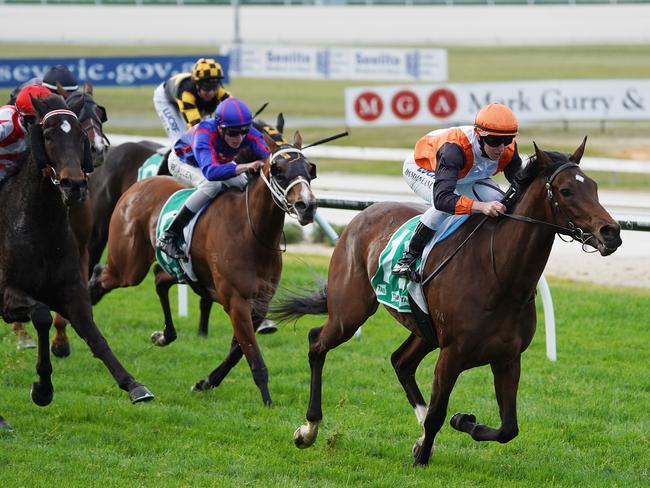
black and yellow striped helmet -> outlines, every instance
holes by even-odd
[[[192,79],[197,83],[210,80],[216,80],[221,81],[224,76],[224,71],[220,64],[215,60],[211,58],[200,58],[195,63],[192,70]]]

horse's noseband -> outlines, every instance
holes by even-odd
[[[278,178],[274,174],[273,169],[277,163],[276,158],[288,154],[296,154],[298,159],[302,160],[306,159],[302,151],[296,148],[291,147],[281,149],[271,154],[269,162],[270,168],[268,180],[263,171],[259,172],[261,176],[271,193],[274,202],[286,213],[292,217],[297,218],[297,213],[293,204],[289,202],[287,196],[290,190],[295,186],[299,184],[305,184],[310,190],[310,181],[302,175],[296,176],[285,188],[278,182]]]

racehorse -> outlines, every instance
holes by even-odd
[[[294,214],[301,225],[313,222],[316,206],[310,183],[315,174],[315,166],[301,153],[302,137],[296,132],[293,146],[287,143],[277,144],[267,133],[264,140],[272,153],[261,172],[247,186],[244,192],[230,190],[221,195],[201,215],[196,224],[190,254],[198,282],[190,284],[197,293],[221,304],[230,318],[234,332],[228,358],[205,378],[194,385],[195,391],[217,387],[244,354],[251,369],[254,381],[260,390],[264,404],[270,405],[272,401],[268,389],[268,373],[255,336],[255,331],[266,315],[268,304],[274,293],[282,268],[281,243],[285,213]],[[154,258],[156,226],[162,207],[168,198],[184,186],[167,176],[157,176],[137,182],[122,197],[116,207],[110,222],[107,265],[96,267],[89,285],[92,303],[96,303],[104,294],[115,288],[138,285],[143,280]],[[156,268],[156,287],[166,318],[164,337],[175,337],[167,293],[177,279]]]
[[[532,340],[536,327],[535,288],[549,257],[556,232],[597,248],[603,257],[612,253],[621,245],[619,225],[599,203],[596,183],[582,172],[578,164],[584,152],[586,138],[573,155],[543,151],[535,146],[535,154],[521,171],[512,190],[516,196],[508,206],[514,212],[493,220],[481,215],[471,216],[456,232],[433,248],[424,267],[423,277],[433,276],[423,288],[435,334],[428,340],[419,328],[414,315],[386,307],[393,317],[412,333],[391,356],[392,365],[424,432],[413,447],[415,465],[428,465],[435,437],[445,421],[450,394],[460,372],[490,363],[502,425],[497,428],[478,423],[474,414],[458,413],[451,418],[452,428],[469,434],[477,441],[508,442],[518,434],[516,400],[520,371],[520,356]],[[327,352],[350,339],[356,331],[379,307],[371,281],[379,265],[379,257],[394,232],[406,221],[422,211],[414,205],[387,202],[373,205],[356,216],[345,229],[332,254],[326,286],[310,296],[298,295],[274,305],[276,319],[296,319],[305,314],[328,314],[324,324],[309,331],[309,362],[311,369],[311,389],[305,424],[294,432],[294,443],[302,449],[315,443],[321,419],[322,372]],[[415,380],[416,369],[424,357],[436,348],[440,348],[433,379],[433,389],[428,408]],[[440,263],[456,251],[456,256],[439,269]],[[463,247],[463,242],[471,236],[470,245]]]
[[[76,332],[87,342],[94,355],[102,360],[120,387],[128,392],[133,403],[153,399],[151,392],[128,373],[116,358],[93,320],[88,291],[82,275],[78,245],[69,225],[68,209],[83,204],[87,193],[87,181],[82,166],[87,148],[83,132],[76,115],[69,110],[60,96],[52,95],[44,100],[34,99],[33,104],[41,122],[30,127],[30,155],[19,173],[5,182],[0,195],[0,226],[3,230],[3,238],[0,242],[0,313],[5,321],[32,321],[38,335],[38,357],[36,367],[39,380],[32,385],[31,396],[35,404],[42,406],[48,405],[53,398],[52,371],[48,347],[49,331],[52,324],[51,310],[68,318]],[[0,427],[10,428],[5,420],[0,420]]]
[[[92,197],[92,213],[94,221],[88,246],[89,258],[89,276],[100,261],[108,240],[109,225],[112,214],[119,199],[138,179],[138,171],[145,161],[164,146],[151,141],[141,141],[137,142],[128,142],[111,148],[107,155],[105,164],[94,172],[90,178],[90,190]],[[198,328],[198,335],[207,337],[209,318],[213,301],[208,297],[200,296],[200,314]],[[275,128],[259,120],[254,121],[254,126],[263,133],[265,132],[275,139],[280,139],[284,128],[284,115],[278,114]],[[250,162],[255,158],[248,152],[244,151],[236,157],[238,163]],[[169,174],[166,168],[162,168],[158,174]],[[154,341],[158,345],[165,345],[158,341]]]
[[[87,137],[92,158],[91,163],[94,168],[102,165],[109,142],[103,131],[103,123],[107,120],[105,108],[97,104],[92,95],[93,87],[88,81],[83,84],[83,91],[79,91],[69,94],[57,83],[58,94],[64,97],[67,105],[77,116],[83,132]],[[82,270],[87,270],[89,266],[88,244],[93,226],[93,212],[91,200],[87,197],[83,204],[70,209],[70,222],[77,241],[82,262]],[[66,333],[67,321],[56,313],[54,324],[56,333],[52,340],[51,349],[53,354],[58,357],[67,357],[70,353],[69,340]],[[14,323],[12,328],[16,334],[19,348],[35,347],[33,340],[25,330],[24,325],[20,323]],[[85,281],[90,276],[87,271],[83,277]],[[90,186],[92,195],[92,182]]]

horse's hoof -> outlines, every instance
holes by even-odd
[[[156,332],[152,333],[150,338],[152,343],[157,346],[158,346],[162,347],[167,345],[166,338],[165,340],[164,333],[161,331],[154,331]]]
[[[427,466],[431,457],[432,453],[431,451],[424,459],[421,453],[423,444],[424,436],[417,439],[412,448],[412,452],[414,459],[414,467]]]
[[[0,417],[0,432],[14,432],[14,429],[8,421],[1,416]]]
[[[138,385],[129,391],[129,396],[133,405],[140,402],[149,401],[155,398],[154,394],[147,388],[143,385]]]
[[[58,344],[53,342],[50,348],[53,355],[60,358],[65,358],[69,356],[71,352],[70,344],[67,342],[62,344]]]
[[[278,329],[275,323],[269,319],[265,319],[260,325],[257,329],[256,332],[258,334],[270,334],[274,333],[278,331]]]
[[[42,407],[46,406],[50,404],[53,398],[53,388],[47,389],[42,387],[38,382],[34,382],[31,389],[30,393],[32,401],[37,405]]]
[[[26,331],[22,330],[17,333],[17,340],[16,345],[18,350],[20,350],[36,348],[36,344],[31,336],[26,332]]]
[[[197,392],[198,391],[206,391],[212,388],[213,387],[209,384],[208,380],[203,379],[198,381],[192,386],[191,391]]]
[[[468,422],[472,424],[476,424],[476,419],[475,415],[462,413],[459,412],[454,414],[450,420],[450,425],[455,429],[459,431],[464,431],[462,425]]]
[[[307,426],[303,425],[298,427],[294,433],[293,437],[294,443],[299,449],[304,449],[312,446],[315,440],[314,436],[310,443],[305,434],[305,430],[307,429]]]

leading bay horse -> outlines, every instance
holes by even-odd
[[[33,99],[33,104],[41,122],[30,127],[30,154],[20,172],[5,182],[0,192],[0,226],[3,230],[3,237],[0,241],[0,314],[5,321],[32,321],[38,335],[38,356],[36,369],[39,379],[32,385],[31,398],[39,406],[49,405],[53,397],[52,368],[49,353],[49,330],[52,324],[51,310],[68,318],[76,332],[87,342],[94,355],[103,361],[120,388],[128,392],[133,403],[153,399],[151,392],[132,377],[118,361],[94,322],[87,287],[82,275],[78,245],[69,225],[68,212],[70,208],[84,203],[87,192],[87,179],[82,167],[87,147],[84,135],[76,115],[69,110],[60,96],[51,94],[46,100]],[[4,419],[0,419],[0,428],[10,428]]]
[[[424,432],[413,448],[415,465],[428,465],[435,438],[446,417],[449,397],[461,371],[487,364],[491,366],[501,421],[499,428],[479,424],[473,414],[457,413],[451,419],[452,428],[468,433],[474,440],[506,443],[518,435],[516,400],[520,371],[520,356],[532,340],[536,327],[535,288],[549,257],[556,232],[573,237],[598,249],[603,257],[612,253],[621,245],[619,225],[599,203],[596,183],[582,172],[579,165],[587,138],[572,155],[535,149],[535,154],[519,174],[520,190],[510,218],[489,219],[474,234],[466,247],[461,246],[484,216],[474,215],[457,231],[432,249],[422,276],[429,276],[444,258],[460,247],[458,253],[437,276],[425,285],[424,291],[435,330],[434,339],[423,338],[412,314],[388,308],[388,312],[412,333],[392,355],[391,363]],[[328,313],[324,325],[309,331],[309,361],[311,369],[311,388],[306,425],[299,426],[294,435],[295,444],[302,449],[315,443],[321,419],[322,372],[327,352],[350,339],[356,331],[378,308],[378,302],[370,281],[377,270],[380,255],[394,232],[406,221],[422,211],[414,205],[387,202],[373,205],[356,216],[345,229],[332,254],[326,287],[313,294],[288,299],[276,306],[276,318],[287,319],[309,314]],[[424,357],[436,348],[441,348],[434,372],[432,392],[428,408],[415,380],[416,369]]]
[[[254,333],[264,318],[280,277],[282,266],[281,244],[286,213],[294,214],[303,226],[313,221],[316,205],[309,181],[315,176],[315,166],[307,160],[301,151],[302,137],[296,132],[293,146],[285,143],[279,145],[266,133],[265,140],[271,154],[260,174],[255,176],[244,191],[228,190],[217,198],[200,216],[195,227],[190,253],[198,282],[190,285],[202,296],[221,304],[230,318],[234,333],[228,358],[205,378],[194,385],[195,391],[217,387],[243,355],[248,361],[254,381],[260,390],[264,404],[270,405],[272,401],[268,389],[268,372]],[[167,176],[156,176],[135,183],[118,202],[110,222],[107,265],[96,267],[90,282],[91,298],[94,304],[106,293],[115,288],[140,284],[154,260],[156,226],[162,207],[169,197],[184,186]],[[166,318],[165,337],[174,335],[169,308],[168,290],[177,280],[156,267],[156,287]]]

